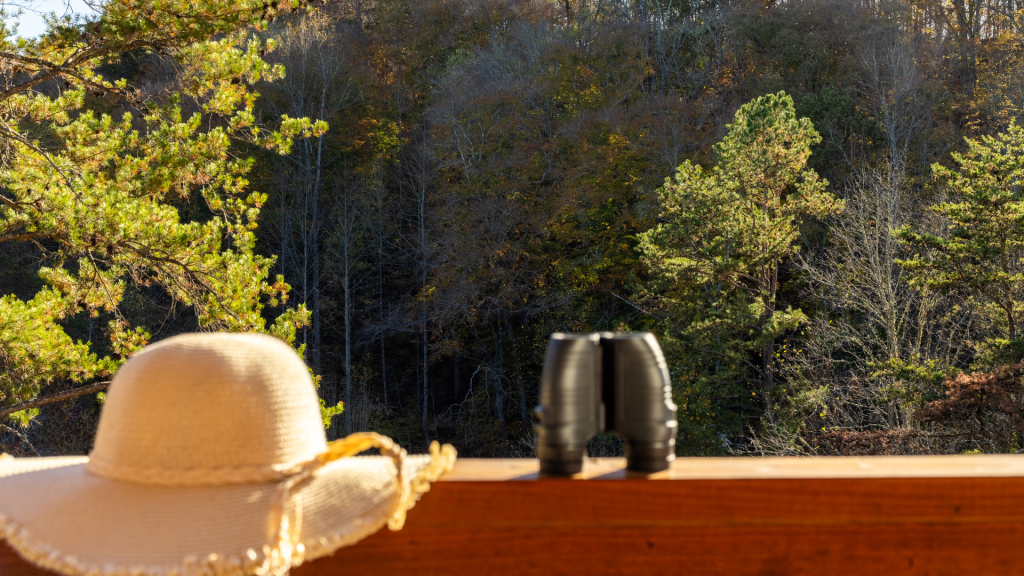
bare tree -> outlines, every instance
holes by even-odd
[[[993,2],[989,0],[949,0],[948,5],[953,17],[948,20],[953,36],[956,40],[956,55],[959,59],[962,90],[969,95],[973,95],[976,80],[978,53],[984,22],[989,14],[986,8]]]
[[[344,338],[344,353],[343,357],[345,417],[346,435],[356,431],[354,424],[355,407],[353,403],[354,379],[353,353],[354,343],[353,328],[355,320],[356,293],[361,291],[361,283],[365,278],[365,274],[359,274],[359,265],[371,246],[366,237],[367,233],[366,210],[367,204],[362,179],[352,177],[344,180],[335,177],[331,182],[332,190],[330,209],[329,228],[325,233],[327,263],[331,277],[341,284],[342,308],[342,322]],[[364,405],[366,400],[364,393],[362,400]]]
[[[436,251],[431,211],[433,180],[436,168],[435,161],[427,140],[429,130],[424,126],[417,141],[409,145],[403,158],[405,176],[402,180],[402,185],[411,203],[412,212],[409,216],[411,230],[404,240],[413,259],[417,285],[417,295],[409,308],[419,335],[421,378],[419,390],[421,414],[421,427],[425,438],[429,441],[428,412],[430,401],[429,370],[431,339],[430,321],[437,320],[431,315],[430,305],[433,295],[430,281],[435,263]]]
[[[379,338],[380,346],[381,386],[383,394],[383,405],[386,414],[389,410],[388,393],[386,342],[387,331],[384,327],[388,325],[385,304],[385,268],[387,260],[385,256],[385,248],[391,232],[387,217],[390,213],[387,202],[384,178],[384,158],[378,158],[375,163],[369,183],[372,189],[372,201],[376,219],[372,229],[376,260],[378,306],[378,323],[379,328],[375,336]]]
[[[830,224],[828,247],[803,252],[797,262],[811,288],[811,295],[821,305],[800,343],[801,351],[790,359],[796,363],[793,372],[808,385],[801,400],[820,413],[822,425],[829,430],[893,429],[910,426],[918,392],[910,389],[916,384],[902,381],[880,368],[896,360],[924,366],[954,366],[969,356],[969,342],[978,329],[973,315],[948,298],[933,292],[921,292],[908,285],[906,272],[896,261],[907,256],[907,248],[893,236],[893,230],[911,221],[928,223],[928,216],[906,193],[903,174],[883,171],[861,175],[846,192],[846,209]],[[776,448],[794,443],[775,439]]]
[[[730,86],[726,79],[730,65],[729,44],[732,34],[727,24],[732,14],[732,7],[725,3],[713,2],[695,2],[681,3],[668,0],[646,0],[637,4],[634,17],[642,29],[648,55],[655,72],[642,87],[649,96],[672,96],[682,93],[688,101],[704,100],[708,104],[721,101],[724,95],[722,89]]]
[[[861,88],[873,115],[878,121],[885,134],[888,156],[891,166],[886,172],[896,179],[906,164],[908,150],[911,142],[928,123],[935,102],[928,97],[922,85],[922,71],[918,66],[915,49],[901,31],[894,30],[889,32],[877,43],[868,43],[861,58],[863,69],[861,83]],[[890,189],[896,185],[894,181],[889,184]]]
[[[329,134],[297,142],[291,153],[281,159],[276,181],[276,189],[271,195],[272,223],[281,271],[297,289],[297,295],[312,311],[312,323],[303,333],[303,343],[307,345],[307,360],[315,372],[321,373],[322,289],[322,238],[325,219],[325,186],[328,168],[338,161],[339,151],[331,147]],[[267,108],[278,114],[328,121],[356,102],[360,96],[357,85],[351,73],[344,32],[323,13],[313,10],[275,30],[280,34],[279,48],[267,59],[285,66],[287,74],[284,79],[264,89]]]

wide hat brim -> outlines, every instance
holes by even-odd
[[[174,487],[147,485],[101,478],[86,471],[87,457],[48,457],[22,459],[0,458],[0,537],[32,564],[69,576],[110,575],[197,576],[201,574],[224,576],[267,573],[271,570],[269,537],[274,527],[267,524],[276,482],[204,487]],[[286,508],[305,553],[294,556],[290,565],[324,556],[376,532],[388,522],[397,485],[395,465],[389,457],[348,457],[326,464],[311,479],[292,490]],[[409,507],[449,463],[432,462],[431,456],[410,456],[406,458],[402,477],[414,485]]]

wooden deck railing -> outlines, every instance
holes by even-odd
[[[537,460],[461,459],[410,512],[405,528],[398,532],[382,531],[329,557],[305,564],[292,572],[296,576],[358,575],[637,574],[751,575],[946,574],[961,576],[1024,574],[1024,455],[983,455],[943,457],[677,459],[670,471],[650,476],[626,474],[623,459],[591,459],[580,479],[539,478]],[[0,544],[0,576],[23,576],[47,574],[23,564],[6,546]]]

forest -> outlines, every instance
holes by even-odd
[[[260,331],[280,336],[300,350],[317,382],[329,439],[364,430],[380,431],[416,452],[435,439],[477,457],[533,457],[533,414],[548,335],[554,332],[652,331],[666,352],[678,414],[680,456],[1015,453],[1024,444],[1024,192],[1024,131],[1016,122],[1024,107],[1024,0],[329,0],[323,3],[204,0],[106,0],[92,14],[51,16],[44,36],[22,39],[12,24],[17,4],[0,9],[0,451],[20,456],[88,453],[110,375],[140,346],[180,333],[207,330]],[[590,444],[591,456],[622,455],[621,440],[601,435]]]

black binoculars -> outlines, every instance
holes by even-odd
[[[556,333],[550,337],[541,379],[541,405],[535,409],[537,451],[542,473],[556,475],[571,475],[581,471],[589,439],[599,432],[614,432],[625,439],[628,471],[655,472],[667,469],[674,458],[675,433],[677,428],[676,408],[671,399],[671,387],[667,365],[657,340],[651,333],[621,334],[606,332],[583,335]]]

